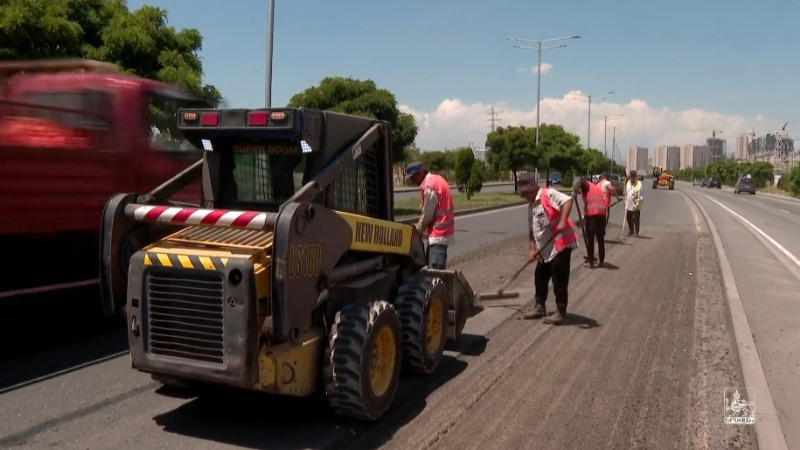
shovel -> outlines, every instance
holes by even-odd
[[[516,298],[520,296],[519,292],[514,291],[508,292],[504,292],[532,262],[538,258],[541,248],[536,253],[534,258],[529,259],[516,273],[512,275],[508,282],[495,293],[487,294],[479,294],[478,297],[481,300],[492,300]],[[542,247],[546,247],[551,244],[560,233],[557,233],[551,237]]]

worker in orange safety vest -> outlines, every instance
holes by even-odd
[[[605,244],[604,240],[606,227],[606,220],[608,208],[606,197],[601,189],[598,185],[585,180],[580,180],[574,185],[573,192],[580,192],[584,201],[585,206],[584,215],[584,228],[587,239],[587,250],[589,267],[594,269],[596,260],[594,257],[594,245],[596,240],[598,245],[599,267],[605,266]]]
[[[449,184],[445,178],[440,175],[428,172],[421,162],[412,162],[406,167],[405,178],[420,187],[421,197],[421,212],[416,227],[420,233],[428,234],[428,266],[434,269],[446,269],[448,246],[452,244],[455,230],[454,221],[454,211],[450,188]]]
[[[622,198],[610,180],[610,175],[608,172],[604,172],[597,184],[600,188],[604,195],[607,208],[605,220],[605,224],[604,228],[608,228],[607,227],[610,217],[611,196],[614,194],[619,202]]]
[[[532,173],[525,173],[518,176],[518,194],[529,202],[528,214],[529,258],[538,260],[534,274],[535,298],[534,310],[524,315],[525,319],[543,318],[544,323],[559,325],[563,323],[566,318],[568,302],[568,292],[572,249],[578,248],[577,237],[572,222],[569,218],[573,201],[571,197],[555,189],[540,186]],[[548,316],[545,305],[546,298],[548,294],[548,284],[552,278],[556,309],[553,315]]]

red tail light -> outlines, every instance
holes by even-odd
[[[247,118],[248,122],[248,126],[266,126],[268,123],[268,112],[264,111],[253,111],[248,113],[248,117]]]
[[[200,120],[201,126],[219,126],[219,115],[220,114],[216,113],[205,112],[201,114]]]

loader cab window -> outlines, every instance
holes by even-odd
[[[152,149],[170,153],[181,153],[200,152],[197,148],[188,141],[177,127],[177,113],[180,108],[198,107],[198,101],[180,97],[176,95],[171,95],[167,92],[153,91],[146,97],[145,107],[143,113],[145,119],[141,122],[144,126],[142,132]]]
[[[224,204],[244,206],[260,210],[276,211],[279,206],[290,198],[302,187],[305,165],[307,156],[303,154],[276,154],[263,151],[269,144],[258,144],[252,145],[234,145],[220,154],[222,171],[220,197]],[[282,142],[275,145],[284,146],[288,144]]]

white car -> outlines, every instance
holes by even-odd
[[[703,178],[695,178],[693,182],[693,186],[702,186],[703,184]]]

